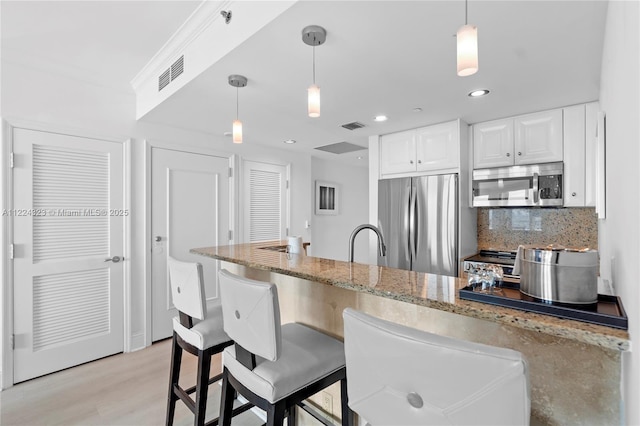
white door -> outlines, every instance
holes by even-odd
[[[167,257],[170,255],[178,260],[199,262],[203,265],[206,295],[209,303],[218,298],[217,273],[219,261],[188,253],[193,248],[228,244],[229,231],[229,158],[156,148],[152,148],[151,161],[152,179],[151,183],[152,205],[151,215],[152,245],[152,340],[156,341],[172,335],[172,318],[178,314],[171,300],[168,276]]]
[[[14,382],[18,382],[123,351],[123,261],[114,257],[122,258],[124,251],[124,222],[127,212],[123,210],[123,145],[119,143],[15,128],[13,134],[14,165],[14,239],[15,249],[14,272]]]
[[[243,218],[243,242],[253,242],[275,240],[283,240],[288,234],[288,190],[288,183],[286,173],[286,166],[252,161],[243,161],[243,191],[241,210]]]

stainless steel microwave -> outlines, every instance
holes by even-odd
[[[550,163],[474,170],[472,187],[473,195],[472,206],[477,207],[510,207],[523,206],[527,207],[536,206],[563,206],[563,162]]]

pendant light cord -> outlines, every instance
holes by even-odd
[[[465,0],[465,25],[469,24],[468,23],[468,10],[467,12],[468,6],[468,0]]]
[[[239,114],[239,97],[238,92],[239,88],[237,86],[236,88],[236,120],[238,120]]]
[[[314,44],[312,49],[313,51],[313,84],[315,85],[316,80],[315,73],[315,36],[314,39]]]

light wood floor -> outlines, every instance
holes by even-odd
[[[171,341],[166,340],[136,352],[116,355],[32,380],[18,384],[0,393],[0,425],[163,425],[165,421],[170,359]],[[185,352],[181,374],[181,385],[187,387],[195,384],[196,358]],[[210,385],[206,419],[217,417],[220,394],[220,386]],[[174,424],[179,426],[193,424],[193,414],[178,400]],[[262,421],[250,411],[233,418],[233,425],[262,425]],[[221,371],[220,357],[216,356],[212,361],[211,374],[217,374]]]

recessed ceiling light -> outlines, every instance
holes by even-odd
[[[232,132],[227,131],[222,134],[227,137],[228,137],[232,136]]]
[[[365,157],[361,156],[357,156],[356,158],[357,160],[361,160]]]
[[[388,118],[387,116],[383,115],[379,115],[374,118],[374,121],[378,122],[382,122],[387,120]]]
[[[289,140],[285,140],[284,143],[287,144],[294,144],[298,141],[291,139],[287,139]]]
[[[422,112],[423,111],[422,108],[418,107],[414,108],[411,110],[416,113]]]
[[[486,95],[490,93],[491,92],[487,89],[480,89],[469,92],[468,95],[470,97],[481,97]]]

